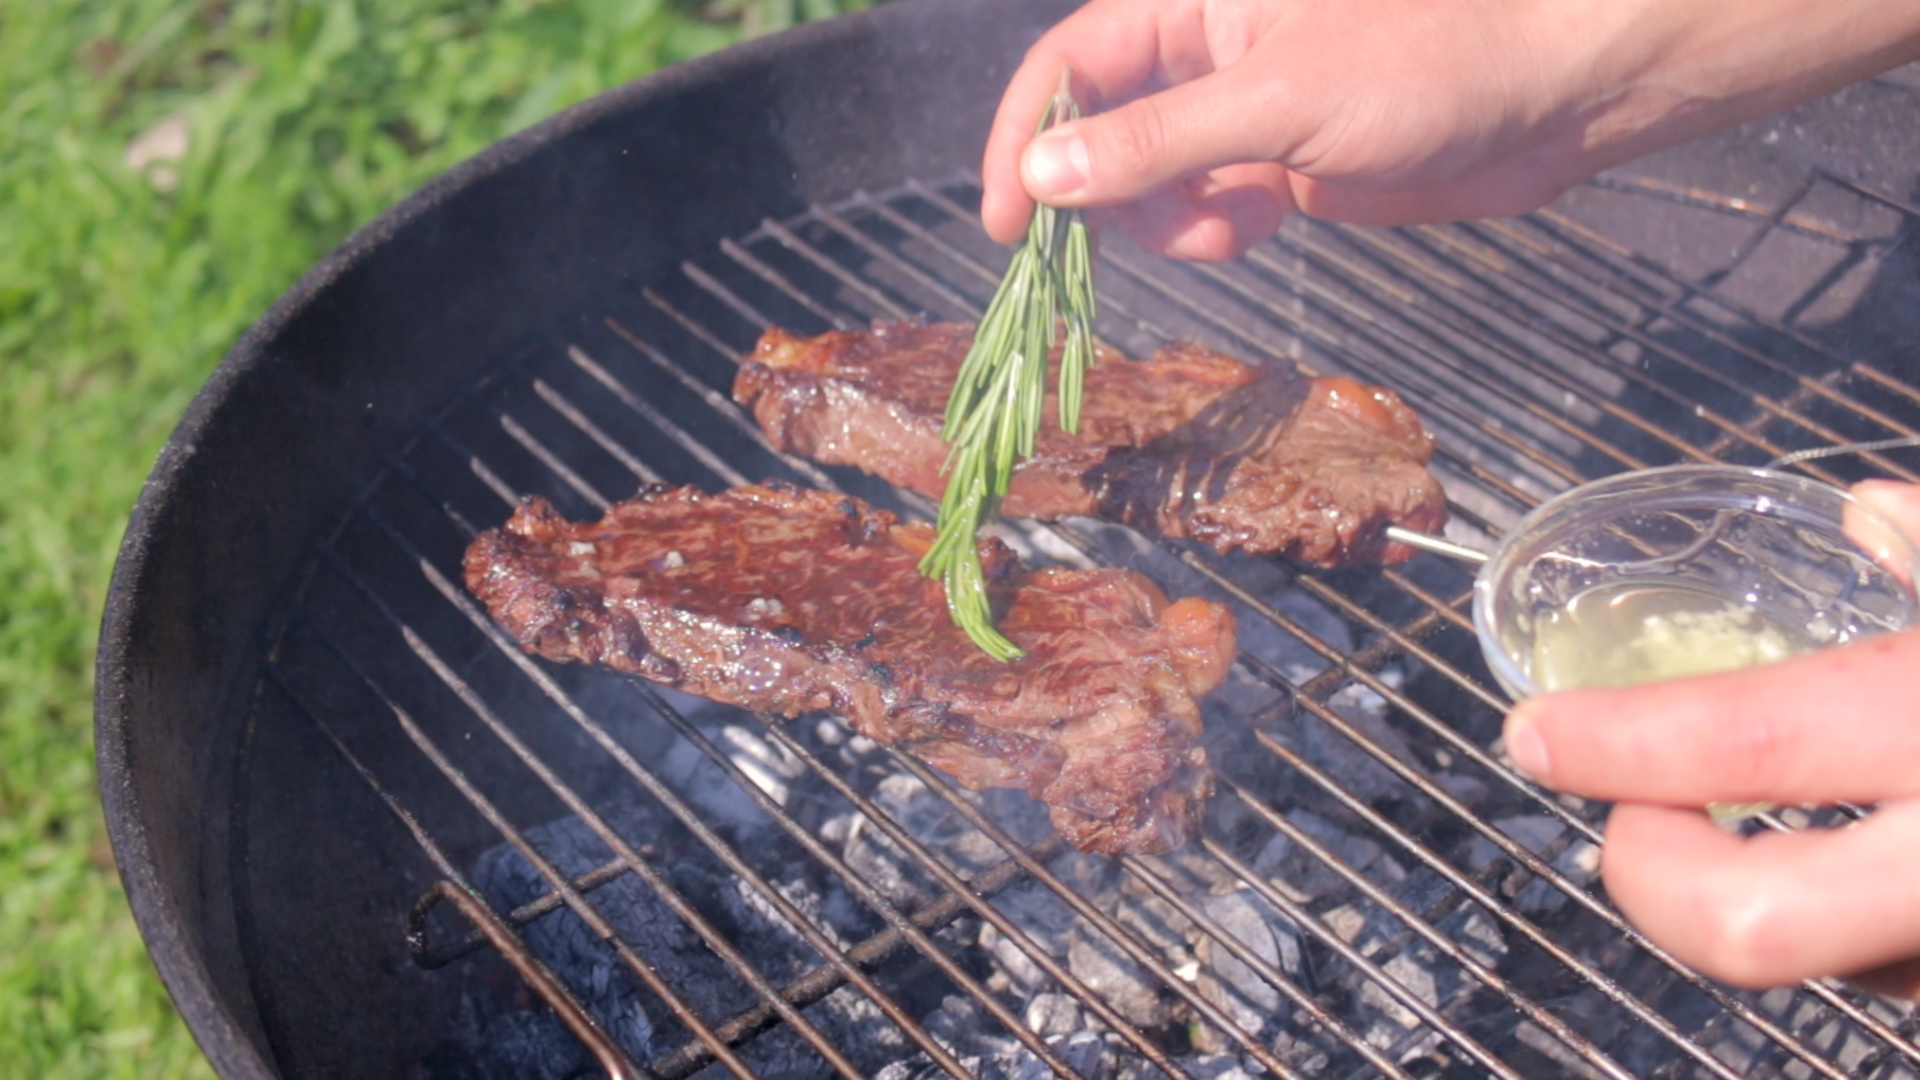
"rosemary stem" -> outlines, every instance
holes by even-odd
[[[1032,456],[1044,421],[1049,360],[1056,344],[1061,348],[1057,386],[1059,427],[1070,434],[1078,430],[1086,368],[1094,362],[1092,326],[1096,312],[1090,238],[1081,213],[1037,205],[1025,242],[1017,249],[977,328],[975,338],[957,373],[943,420],[942,436],[950,448],[943,467],[949,478],[940,506],[936,539],[919,564],[922,574],[942,580],[951,617],[973,642],[997,660],[1010,661],[1024,654],[995,628],[977,539],[979,530],[994,518],[1011,485],[1017,461]],[[1066,71],[1039,124],[1038,132],[1081,115],[1071,93],[1071,70]]]

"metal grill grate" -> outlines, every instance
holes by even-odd
[[[1593,872],[1603,808],[1538,790],[1505,765],[1495,745],[1504,704],[1476,655],[1464,572],[1425,555],[1399,568],[1304,575],[1265,559],[1227,558],[1085,522],[1010,530],[1028,560],[1129,564],[1176,594],[1208,593],[1236,607],[1245,646],[1232,681],[1209,706],[1209,745],[1222,777],[1201,842],[1170,857],[1094,860],[1065,850],[1014,796],[968,794],[917,761],[854,737],[837,723],[754,718],[602,672],[550,667],[524,657],[458,584],[464,544],[533,493],[582,518],[654,479],[717,488],[779,476],[927,517],[929,506],[863,476],[778,455],[726,395],[736,359],[769,324],[809,333],[883,317],[975,318],[1004,258],[972,224],[977,185],[965,177],[856,198],[761,228],[637,293],[611,293],[582,324],[511,359],[398,452],[319,555],[269,670],[269,685],[307,716],[400,818],[445,880],[414,907],[410,941],[416,961],[454,980],[476,951],[500,952],[611,1075],[762,1074],[773,1027],[804,1060],[848,1074],[1147,1075],[1209,1080],[1231,1066],[1295,1076],[1920,1076],[1916,1014],[1827,982],[1763,994],[1732,993],[1683,968],[1628,927],[1598,893]],[[1137,356],[1174,337],[1399,388],[1441,439],[1436,467],[1454,503],[1453,538],[1484,547],[1537,501],[1584,478],[1689,459],[1756,463],[1804,447],[1916,433],[1920,405],[1911,373],[1838,354],[1810,330],[1827,298],[1913,239],[1920,209],[1822,175],[1769,213],[1713,196],[1622,179],[1588,186],[1555,210],[1520,220],[1383,232],[1298,221],[1242,261],[1222,267],[1170,265],[1112,245],[1102,256],[1103,337]],[[1716,275],[1688,283],[1580,222],[1650,201],[1722,222],[1738,237]],[[1913,457],[1807,463],[1806,472],[1844,483],[1856,469],[1916,479]],[[1811,277],[1771,311],[1746,274],[1790,262]],[[606,1006],[610,978],[643,1003],[644,1022]],[[677,982],[668,939],[708,974]],[[792,939],[774,966],[754,938],[769,932]],[[1047,1020],[1063,1000],[1083,1018],[1076,1033]],[[559,950],[551,930],[566,920],[586,947]],[[509,864],[533,887],[513,896],[496,879]],[[1770,827],[1816,824],[1822,815],[1784,811]],[[872,1044],[853,1045],[844,1017],[858,1014]],[[699,884],[718,880],[759,922]],[[632,910],[656,912],[659,926],[635,930]]]

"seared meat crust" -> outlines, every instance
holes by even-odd
[[[1223,681],[1234,650],[1234,621],[1223,606],[1197,598],[1171,603],[1152,582],[1130,571],[1046,569],[1024,574],[1010,550],[990,539],[980,546],[1001,630],[1028,654],[1012,664],[995,663],[951,623],[941,583],[922,578],[915,566],[934,534],[852,498],[769,483],[709,496],[694,488],[649,487],[593,523],[566,522],[545,500],[531,499],[502,528],[477,537],[466,554],[466,584],[527,651],[555,660],[602,664],[721,702],[791,717],[812,710],[837,710],[862,734],[912,753],[972,788],[1019,787],[1047,803],[1054,826],[1080,850],[1108,853],[1164,852],[1187,843],[1212,782],[1200,736],[1200,699]]]
[[[1446,521],[1445,495],[1426,467],[1434,442],[1395,392],[1336,377],[1306,378],[1285,365],[1250,365],[1190,344],[1175,344],[1140,362],[1103,350],[1087,379],[1080,432],[1061,432],[1051,394],[1034,456],[1020,464],[1001,512],[1016,517],[1096,516],[1229,552],[1277,553],[1319,567],[1401,561],[1413,551],[1382,536],[1389,523],[1432,533]],[[970,325],[879,322],[868,332],[837,331],[807,338],[769,329],[736,377],[734,398],[751,410],[776,446],[823,463],[853,465],[936,499],[943,492],[941,423],[950,387],[974,335]]]

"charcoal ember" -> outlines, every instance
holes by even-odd
[[[1369,744],[1365,746],[1317,718],[1306,720],[1301,724],[1299,746],[1301,755],[1329,775],[1345,789],[1369,803],[1407,796],[1411,788],[1379,759],[1381,754],[1424,774],[1426,770],[1405,738],[1386,721],[1387,703],[1375,690],[1354,683],[1333,694],[1327,704]],[[1389,669],[1380,674],[1389,687],[1400,681],[1400,676]]]
[[[976,873],[1005,860],[1006,854],[992,839],[975,827],[948,801],[928,788],[918,777],[906,774],[895,774],[881,779],[872,797],[874,802],[918,841],[967,873]],[[1019,799],[1027,813],[1013,811],[1017,816],[1044,821],[1044,815],[1030,813],[1036,808],[1030,800]],[[957,796],[976,806],[983,801],[978,795],[963,792]],[[1000,805],[1011,807],[1010,792],[1000,788]]]
[[[1037,882],[1028,882],[1007,889],[993,899],[993,906],[1029,938],[1034,948],[1055,959],[1065,959],[1075,917],[1065,903],[1047,887]],[[998,971],[1019,991],[1033,993],[1049,986],[1052,981],[1026,951],[990,923],[982,923],[977,941],[994,959]]]
[[[1050,1041],[1050,1046],[1058,1052],[1076,1072],[1087,1080],[1107,1080],[1114,1072],[1114,1055],[1109,1040],[1099,1032],[1084,1031]]]
[[[1256,1038],[1272,1023],[1282,1020],[1283,996],[1274,985],[1222,943],[1204,934],[1193,949],[1200,964],[1195,982],[1198,993],[1222,1009],[1237,1028]],[[1288,980],[1298,983],[1304,969],[1297,927],[1265,899],[1252,891],[1237,891],[1207,897],[1203,906],[1205,914],[1269,968],[1282,972]]]
[[[863,814],[851,813],[837,820],[827,832],[828,837],[844,837],[842,855],[846,865],[868,885],[896,906],[909,910],[932,901],[940,894],[937,884],[918,861]]]
[[[1294,902],[1306,903],[1352,887],[1343,877],[1310,851],[1284,834],[1275,834],[1254,858],[1252,867]],[[1296,809],[1287,814],[1288,821],[1319,843],[1348,868],[1388,884],[1405,879],[1406,871],[1373,840],[1353,835],[1327,819],[1308,810]]]
[[[1048,1037],[1045,1042],[1050,1051],[1086,1080],[1116,1080],[1116,1063],[1123,1056],[1107,1037],[1096,1031],[1088,1030]],[[1017,1052],[1005,1058],[981,1058],[983,1080],[1053,1080],[1058,1075],[1042,1057],[1022,1044]]]
[[[1066,954],[1070,970],[1088,989],[1108,1003],[1128,1022],[1143,1028],[1159,1027],[1171,1017],[1172,1010],[1161,982],[1116,942],[1095,930],[1076,925]]]
[[[1020,1043],[987,1014],[978,1001],[969,996],[954,994],[943,998],[939,1007],[922,1019],[923,1026],[936,1042],[955,1055],[1002,1063],[1014,1061],[1022,1048]]]
[[[1252,1075],[1241,1057],[1229,1054],[1203,1054],[1184,1057],[1178,1060],[1183,1069],[1196,1080],[1251,1080]]]
[[[1519,815],[1493,820],[1494,827],[1534,854],[1546,855],[1562,837],[1567,827],[1562,821],[1543,815]],[[1514,895],[1514,904],[1524,911],[1539,914],[1558,910],[1567,900],[1566,895],[1544,878],[1536,877],[1525,882]],[[1592,880],[1597,867],[1598,848],[1581,841],[1553,855],[1548,863],[1582,883]],[[1475,837],[1467,855],[1468,867],[1477,871],[1510,856],[1483,837]]]
[[[1379,966],[1384,975],[1398,985],[1398,990],[1391,990],[1378,979],[1361,975],[1355,996],[1355,1008],[1363,1023],[1362,1037],[1379,1049],[1401,1049],[1400,1061],[1410,1060],[1425,1049],[1420,1040],[1408,1040],[1409,1034],[1419,1031],[1424,1022],[1398,996],[1404,994],[1428,1006],[1439,1007],[1442,998],[1433,966],[1435,955],[1425,947],[1397,953]]]
[[[528,950],[543,961],[635,1060],[643,1062],[685,1043],[690,1034],[602,939],[571,909],[562,908],[534,920],[519,930]],[[706,1019],[715,1023],[760,1002],[760,997],[681,920],[655,891],[633,875],[624,875],[587,894],[588,900],[631,950]],[[716,862],[690,851],[655,862],[672,887],[714,918],[746,962],[777,981],[808,969],[821,959],[770,901]],[[474,1021],[457,1039],[456,1056],[499,1062],[500,1076],[560,1078],[592,1070],[584,1049],[541,1001],[525,991],[505,1001],[475,977],[468,978]],[[865,998],[844,987],[805,1010],[809,1020],[865,1070],[877,1069],[907,1051],[903,1035]],[[550,884],[518,850],[504,843],[476,858],[471,879],[495,910],[505,911],[546,894]],[[563,874],[576,877],[614,857],[612,851],[580,818],[568,817],[526,831],[526,839]],[[739,1052],[762,1075],[804,1080],[832,1075],[827,1062],[792,1029],[778,1026],[744,1045]],[[605,821],[622,837],[660,836],[670,828],[665,812],[645,803],[604,807]],[[822,926],[833,903],[798,871],[769,882],[805,916]],[[829,939],[846,940],[839,932],[827,929]]]
[[[1080,1002],[1071,995],[1058,993],[1039,993],[1028,1000],[1024,1017],[1029,1030],[1043,1038],[1071,1035],[1085,1028],[1085,1018]]]
[[[1496,967],[1508,954],[1508,946],[1498,921],[1478,904],[1469,902],[1461,905],[1436,923],[1436,928],[1460,946],[1473,959],[1490,968]]]

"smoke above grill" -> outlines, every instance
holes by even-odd
[[[1222,775],[1200,842],[1167,857],[1107,859],[1076,854],[1051,837],[1042,808],[1013,792],[974,793],[822,715],[791,722],[744,714],[603,672],[553,667],[524,657],[458,584],[461,549],[530,494],[587,518],[652,480],[723,487],[775,477],[855,494],[913,517],[933,509],[864,475],[783,457],[726,396],[737,359],[770,324],[808,333],[885,318],[977,316],[1005,259],[974,225],[975,179],[959,174],[864,194],[761,225],[642,287],[609,289],[585,317],[515,351],[396,450],[318,551],[273,649],[261,707],[296,715],[304,735],[266,734],[254,754],[304,750],[313,771],[351,776],[349,801],[381,805],[391,836],[320,843],[387,845],[377,861],[416,887],[409,951],[416,1076],[732,1075],[1233,1080],[1252,1076],[1920,1077],[1915,1013],[1826,982],[1761,994],[1729,991],[1682,967],[1624,924],[1595,883],[1603,808],[1538,790],[1506,765],[1497,742],[1504,704],[1475,650],[1465,573],[1428,556],[1394,569],[1307,574],[1273,560],[1221,556],[1085,521],[1005,527],[1029,562],[1130,566],[1177,595],[1208,595],[1235,607],[1244,647],[1230,683],[1208,704],[1208,753]],[[1847,313],[1893,286],[1858,266],[1910,273],[1917,209],[1849,180],[1817,175],[1766,214],[1684,187],[1615,177],[1527,219],[1399,231],[1341,228],[1300,220],[1235,265],[1170,265],[1109,242],[1101,261],[1102,337],[1137,355],[1173,338],[1398,388],[1436,431],[1457,541],[1486,546],[1532,504],[1581,480],[1627,468],[1699,459],[1757,463],[1801,447],[1914,432],[1920,408],[1912,357],[1839,355],[1816,313]],[[1741,246],[1712,281],[1691,281],[1613,238],[1651,205],[1728,231]],[[258,902],[243,933],[262,971],[298,964]],[[1778,246],[1831,248],[1788,300]],[[1807,465],[1837,482],[1862,469],[1915,479],[1912,457]],[[266,1009],[300,1010],[327,992],[265,990]],[[1767,827],[1810,827],[1861,810],[1777,814]],[[342,921],[403,933],[379,912]]]

